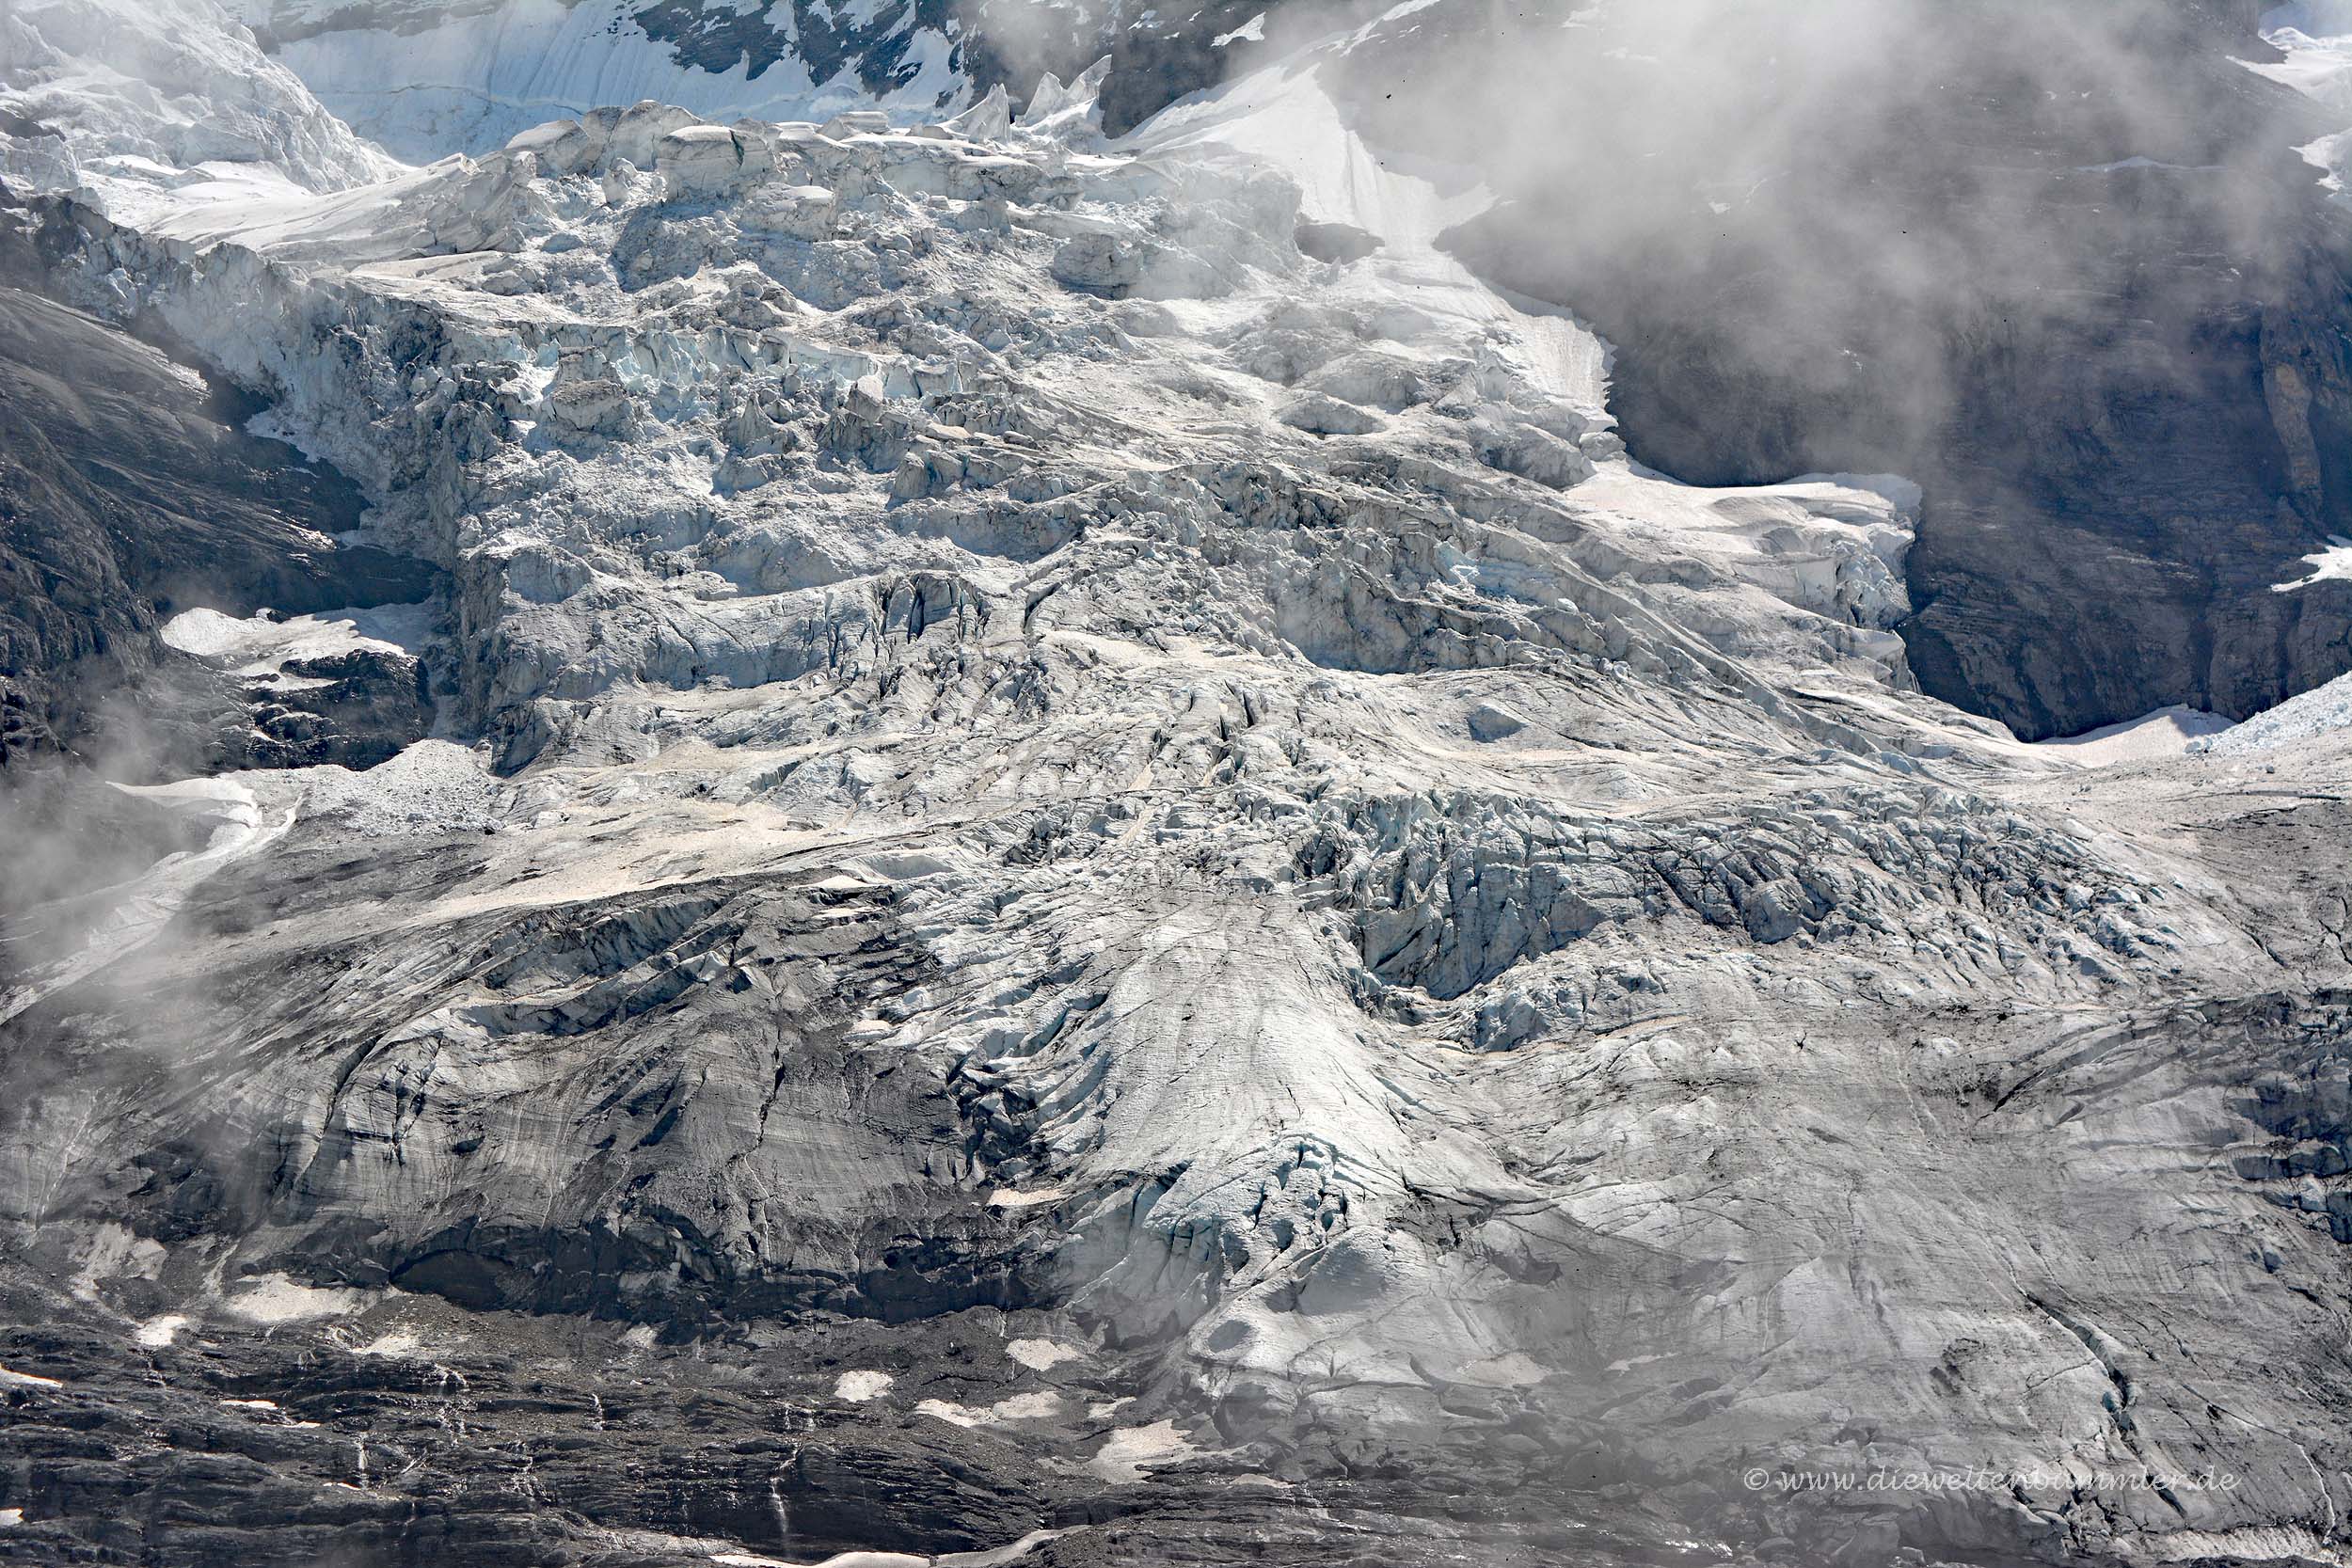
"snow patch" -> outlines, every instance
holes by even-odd
[[[228,1309],[254,1323],[276,1326],[351,1314],[364,1309],[370,1303],[370,1294],[360,1290],[307,1286],[280,1273],[253,1276],[224,1301]]]
[[[1181,1462],[1199,1451],[1168,1418],[1145,1426],[1117,1429],[1088,1463],[1088,1468],[1099,1477],[1115,1481],[1133,1482],[1143,1481],[1149,1468]]]
[[[2191,166],[2157,161],[2142,155],[2135,155],[2127,158],[2100,165],[2076,166],[2074,172],[2081,173],[2103,174],[2142,169],[2185,172],[2211,172],[2219,166]]]
[[[2035,743],[2038,749],[2092,768],[2185,755],[2199,740],[2230,730],[2232,721],[2218,715],[2175,704],[2137,718],[2068,736],[2047,739]]]
[[[934,1568],[998,1568],[1026,1556],[1037,1547],[1072,1532],[1067,1529],[1037,1529],[1004,1546],[981,1550],[944,1554],[932,1560]]]
[[[1049,1419],[1059,1414],[1063,1402],[1059,1395],[1047,1390],[1011,1396],[984,1407],[973,1407],[935,1399],[923,1400],[915,1407],[915,1412],[962,1427],[968,1427],[1025,1420]]]
[[[144,1348],[156,1349],[167,1348],[172,1344],[178,1332],[191,1322],[187,1316],[174,1313],[162,1315],[149,1320],[139,1325],[134,1336],[135,1342]]]
[[[322,659],[361,651],[413,656],[429,639],[430,605],[418,604],[280,617],[266,610],[240,620],[204,607],[183,611],[165,624],[159,635],[168,646],[227,668],[245,677],[279,675],[286,662]],[[282,677],[291,684],[301,677]]]
[[[0,1387],[34,1387],[61,1388],[65,1386],[63,1380],[21,1372],[0,1364]]]
[[[383,1334],[368,1343],[354,1348],[353,1354],[368,1357],[410,1358],[424,1347],[421,1338],[411,1331],[395,1329]]]
[[[2292,87],[2328,107],[2352,113],[2352,10],[2336,0],[2307,0],[2275,8],[2263,16],[2258,26],[2262,39],[2287,57],[2279,62],[2249,62],[2249,68],[2267,78]]]
[[[156,1279],[168,1255],[167,1247],[151,1238],[141,1237],[119,1223],[108,1222],[97,1227],[72,1285],[72,1292],[83,1301],[95,1299],[98,1282],[109,1278]]]
[[[1821,485],[1873,494],[1883,499],[1898,513],[1915,516],[1924,502],[1925,492],[1917,483],[1899,475],[1886,474],[1862,474],[1839,472],[1805,474],[1788,482],[1788,488]]]
[[[873,1370],[857,1370],[842,1373],[835,1382],[832,1397],[847,1402],[866,1402],[881,1397],[892,1387],[896,1380],[892,1374]]]
[[[2303,578],[2272,585],[2274,593],[2293,592],[2322,581],[2352,579],[2352,540],[2331,535],[2326,548],[2300,559],[2314,569]]]
[[[1059,1186],[1025,1191],[999,1189],[992,1193],[987,1201],[987,1207],[993,1209],[1020,1209],[1059,1202],[1071,1196],[1068,1190]]]
[[[2286,57],[2277,62],[2242,62],[2257,73],[2296,90],[2328,109],[2352,117],[2352,8],[2339,0],[2306,0],[2266,12],[2259,24],[2262,40]],[[2307,162],[2326,173],[2323,183],[2340,201],[2352,200],[2352,131],[2320,138],[2297,150]]]
[[[1368,301],[1391,305],[1400,301],[1455,324],[1448,336],[1466,344],[1498,334],[1533,380],[1552,395],[1597,414],[1605,401],[1607,351],[1599,339],[1563,311],[1522,311],[1438,246],[1438,235],[1485,211],[1493,198],[1481,182],[1451,180],[1442,193],[1435,179],[1406,171],[1411,161],[1377,153],[1349,128],[1312,71],[1296,70],[1295,59],[1263,69],[1214,93],[1181,101],[1138,127],[1120,146],[1148,154],[1227,148],[1263,161],[1291,177],[1300,186],[1302,217],[1360,229],[1383,241],[1383,249],[1350,270],[1349,288]]]
[[[1004,1546],[981,1550],[947,1553],[935,1557],[890,1551],[858,1549],[837,1553],[813,1564],[797,1564],[764,1555],[742,1551],[723,1551],[711,1554],[706,1560],[730,1568],[999,1568],[1029,1555],[1038,1546],[1070,1532],[1062,1529],[1037,1529]]]

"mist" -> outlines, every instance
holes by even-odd
[[[1953,407],[1947,345],[1953,332],[2032,331],[2166,280],[2148,275],[2178,257],[2218,249],[2265,268],[2275,266],[2282,187],[2312,176],[2294,160],[2303,106],[2224,59],[2224,46],[2255,44],[2195,6],[2127,0],[2059,8],[2008,0],[1664,0],[1576,12],[1490,12],[1349,53],[1331,66],[1370,140],[1473,164],[1501,198],[1494,211],[1455,236],[1463,254],[1504,283],[1574,307],[1626,341],[1662,340],[1649,354],[1737,362],[1734,384],[1757,376],[1788,381],[1793,397],[1833,404],[1818,429],[1754,432],[1744,440],[1652,431],[1662,465],[1697,481],[1756,481],[1823,465],[1885,467]],[[1731,389],[1647,388],[1669,426],[1710,422],[1684,402]]]
[[[1495,200],[1440,242],[1492,283],[1570,309],[1613,346],[1611,406],[1634,459],[1689,483],[1753,485],[1816,472],[1899,472],[1928,493],[1911,570],[1910,663],[1928,691],[2036,737],[2077,732],[2177,703],[2241,719],[2339,671],[2269,590],[2329,535],[2352,529],[2352,361],[2338,327],[2352,227],[2299,149],[2341,129],[2335,115],[2245,64],[2270,58],[2253,5],[2132,0],[2050,7],[2013,0],[1615,0],[1585,8],[1440,5],[1372,22],[1319,54],[1320,79],[1373,149],[1474,171]],[[1300,48],[1303,25],[1265,47]]]

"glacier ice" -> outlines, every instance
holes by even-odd
[[[1607,413],[1606,347],[1572,317],[1493,292],[1436,245],[1476,196],[1387,166],[1304,71],[1261,71],[1106,142],[1100,75],[911,126],[856,112],[774,121],[728,104],[576,103],[486,152],[401,170],[331,136],[258,148],[282,182],[95,184],[82,147],[27,206],[62,293],[104,320],[165,330],[271,404],[271,425],[365,486],[368,532],[442,574],[423,624],[182,613],[168,636],[243,673],[382,640],[435,668],[438,730],[378,767],[255,769],[197,785],[225,825],[133,890],[129,924],[8,1004],[0,1239],[28,1267],[87,1282],[57,1310],[127,1343],[167,1310],[188,1318],[121,1410],[174,1400],[199,1344],[319,1428],[268,1451],[394,1538],[511,1442],[514,1509],[468,1528],[650,1560],[784,1560],[885,1525],[922,1555],[1114,1549],[1119,1528],[1306,1553],[1343,1505],[1406,1561],[1491,1538],[1543,1561],[1573,1521],[1634,1557],[1689,1542],[1824,1563],[2323,1550],[2346,1495],[2340,1293],[2348,1238],[2341,893],[2300,866],[2333,844],[2352,735],[2316,723],[2255,756],[2242,729],[2136,768],[2091,768],[1919,695],[1902,655],[1917,489],[1885,475],[1683,486],[1629,463]],[[1779,1467],[1983,1465],[2033,1482],[1832,1508],[1741,1486],[1759,1460]],[[2080,1475],[2238,1475],[2230,1493],[2097,1492]],[[613,1459],[645,1430],[666,1444],[658,1475]]]

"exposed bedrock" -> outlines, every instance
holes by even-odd
[[[21,245],[13,282],[0,285],[0,766],[15,770],[63,752],[99,759],[119,778],[170,776],[267,759],[274,748],[315,761],[335,753],[312,742],[337,725],[338,694],[359,698],[358,669],[321,671],[299,704],[315,722],[273,737],[244,700],[235,678],[164,644],[157,633],[176,611],[202,606],[242,616],[266,607],[286,614],[423,598],[433,580],[424,562],[335,537],[359,526],[363,501],[347,478],[241,428],[260,406],[118,327],[32,291],[47,275]],[[340,721],[344,730],[396,734],[391,749],[421,734],[412,669],[380,692],[381,674],[367,674],[368,694]],[[0,207],[0,227],[24,223],[24,212]]]
[[[1756,483],[1805,472],[1899,471],[1928,493],[1907,573],[1915,612],[1901,630],[1924,689],[2036,736],[2076,732],[2179,703],[2241,718],[2352,668],[2352,594],[2338,582],[2274,594],[2309,573],[2301,559],[2352,527],[2352,368],[2343,326],[2352,309],[2352,219],[2292,150],[2337,127],[2309,103],[2236,63],[2265,51],[2237,22],[2189,5],[2118,34],[2084,22],[2123,9],[1989,6],[1934,8],[1842,90],[1799,96],[1756,130],[1748,166],[1736,174],[1679,164],[1715,144],[1705,128],[1645,143],[1640,117],[1613,143],[1567,108],[1510,200],[1456,230],[1448,243],[1499,282],[1570,305],[1616,345],[1612,404],[1638,458],[1697,483]],[[1441,67],[1403,47],[1335,67],[1369,135],[1416,135],[1379,94]],[[1581,101],[1555,84],[1542,103]]]
[[[1070,1528],[1045,1562],[1336,1560],[1335,1507],[1407,1562],[1470,1544],[1501,1562],[1653,1560],[1662,1522],[1831,1563],[1949,1556],[2098,1563],[2116,1537],[2200,1530],[2217,1543],[2341,1502],[2339,1299],[2345,1263],[2344,1000],[2329,992],[2115,1012],[1820,1004],[1820,967],[1668,906],[1637,942],[1590,942],[1631,1011],[1460,1072],[1378,1006],[1350,1006],[1348,954],[1250,892],[1251,854],[1224,876],[1141,878],[1068,852],[1006,886],[994,872],[886,890],[822,853],[792,872],[546,904],[526,845],[421,836],[347,861],[328,832],[297,829],[267,879],[233,867],[198,891],[166,942],[5,1025],[12,1094],[0,1135],[31,1160],[5,1193],[12,1255],[87,1298],[25,1295],[0,1342],[14,1454],[0,1505],[25,1510],[34,1557],[76,1546],[298,1562],[329,1546],[372,1561],[461,1548],[484,1560],[683,1560],[691,1537],[795,1558],[858,1544],[942,1552]],[[1750,1465],[1839,1470],[2055,1465],[2054,1431],[2073,1464],[2240,1477],[2231,1497],[1981,1493],[1826,1504],[1743,1488]],[[405,908],[422,880],[485,908],[382,952],[345,937]],[[925,956],[967,901],[1027,912]]]

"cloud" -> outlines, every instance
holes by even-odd
[[[2253,270],[2288,262],[2279,213],[2311,183],[2295,166],[2298,106],[2227,57],[2260,45],[2196,5],[2155,0],[1610,0],[1503,12],[1445,4],[1380,24],[1367,43],[1329,57],[1323,69],[1370,142],[1475,166],[1502,201],[1450,241],[1499,281],[1575,307],[1624,345],[1708,366],[1692,396],[1736,396],[1740,375],[1769,380],[1831,434],[1846,429],[1853,461],[1890,460],[1953,412],[1955,339],[2009,332],[2021,341],[2146,301],[2169,321],[2195,313],[2180,288],[2216,252]],[[1731,437],[1715,479],[1767,477],[1772,451],[1802,467],[1800,432],[1757,433],[1754,465]],[[1676,365],[1644,367],[1670,397]]]

